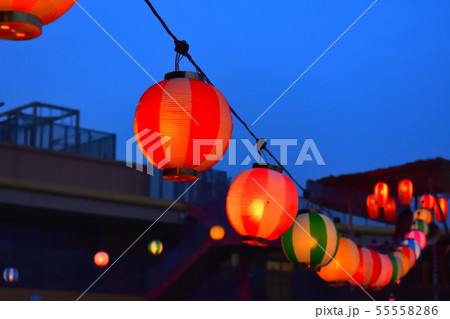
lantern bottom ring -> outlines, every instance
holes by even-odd
[[[40,20],[35,16],[29,13],[20,11],[0,11],[0,39],[9,40],[27,40],[35,38],[41,35],[42,31],[42,25]]]
[[[242,236],[242,241],[243,243],[252,245],[256,246],[260,246],[264,247],[268,246],[269,242],[268,240],[263,238],[252,236]]]
[[[318,272],[320,271],[321,267],[315,264],[301,263],[300,262],[300,266],[305,269],[313,271]]]
[[[165,168],[167,169],[163,169],[163,178],[167,180],[181,182],[193,182],[199,179],[199,173],[197,170],[189,168]]]

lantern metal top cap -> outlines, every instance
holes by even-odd
[[[204,79],[202,75],[196,72],[188,71],[173,71],[175,72],[170,72],[166,74],[165,75],[165,80],[173,79],[178,78],[182,78],[193,79],[201,81],[204,81]]]
[[[282,173],[283,169],[282,167],[271,164],[255,163],[254,163],[252,167],[255,168],[264,168],[274,170],[278,172]]]

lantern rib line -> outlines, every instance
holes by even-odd
[[[176,101],[175,98],[170,95],[149,73],[123,46],[113,37],[110,34],[84,7],[79,4],[79,2],[74,0],[77,5],[109,38],[114,41],[117,46],[136,64],[139,68],[159,86],[164,92],[166,94],[193,120],[195,124],[200,125],[191,115],[191,114]]]
[[[335,44],[358,22],[372,7],[379,0],[375,0],[353,23],[323,52],[319,56],[310,66],[287,88],[279,97],[275,99],[275,101],[267,107],[259,117],[251,124],[252,126],[261,119],[261,117],[265,115],[287,92],[310,70]]]
[[[340,267],[358,286],[372,301],[376,301],[367,291],[366,289],[365,289],[357,282],[353,278],[334,258],[334,257],[329,254],[310,234],[310,233],[305,230],[285,209],[282,205],[280,205],[276,199],[266,190],[252,177],[252,179],[269,197],[287,214],[294,222],[297,225],[316,243],[318,247],[319,247]]]
[[[186,193],[196,184],[198,180],[197,180],[190,184],[188,188],[182,192],[182,194],[178,196],[160,216],[143,232],[128,246],[110,266],[86,289],[75,301],[79,301],[110,269],[112,267],[135,245],[159,220],[160,219],[183,197],[185,193]]]

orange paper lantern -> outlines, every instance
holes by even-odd
[[[421,207],[426,209],[431,210],[434,208],[436,202],[434,196],[430,194],[424,194],[426,195],[422,195],[419,200],[419,203]]]
[[[392,198],[388,198],[384,207],[384,212],[385,220],[388,222],[392,222],[396,220],[396,203],[394,199]]]
[[[369,195],[367,198],[366,202],[368,218],[375,219],[379,218],[380,212],[380,210],[377,204],[376,205],[375,196],[373,195]]]
[[[255,164],[252,169],[246,170],[237,175],[230,187],[227,195],[226,204],[227,215],[230,222],[233,227],[243,238],[243,242],[252,245],[267,246],[269,241],[278,238],[288,230],[293,223],[297,213],[298,207],[298,195],[297,190],[294,184],[288,177],[281,173],[282,169],[276,166]]]
[[[102,251],[98,252],[97,252],[94,257],[94,263],[99,267],[105,267],[109,262],[109,256],[106,252]]]
[[[375,199],[378,206],[379,207],[384,207],[386,203],[389,196],[389,189],[387,184],[385,183],[380,182],[376,184],[374,190]]]
[[[394,255],[400,258],[402,265],[402,273],[401,277],[404,277],[412,267],[412,265],[408,256],[408,255],[401,251],[396,251],[395,250]]]
[[[431,223],[432,219],[432,214],[430,210],[423,208],[419,208],[421,209],[417,209],[414,213],[413,219],[416,220],[422,220],[426,222],[427,224]]]
[[[223,227],[219,225],[218,225],[211,227],[210,232],[210,237],[214,240],[220,240],[224,238],[225,232]]]
[[[372,287],[383,287],[387,285],[391,279],[393,274],[393,267],[392,263],[390,259],[387,255],[383,254],[379,254],[381,263],[381,269],[380,274],[377,279],[371,286]]]
[[[409,269],[410,269],[414,266],[418,257],[415,252],[413,248],[408,246],[401,246],[397,248],[397,251],[401,252],[406,255],[407,259],[408,257]]]
[[[0,0],[0,39],[9,40],[27,40],[35,38],[41,35],[42,31],[42,26],[50,23],[62,16],[65,13],[74,5],[75,1],[73,0]]]
[[[442,222],[447,219],[448,209],[448,204],[446,199],[444,198],[438,198],[438,200],[435,206],[435,213],[437,221]],[[441,210],[440,212],[438,205],[440,206]],[[443,217],[443,219],[441,215],[441,211],[442,211]]]
[[[398,188],[398,196],[400,204],[405,205],[410,205],[413,197],[413,185],[411,181],[407,179],[406,179],[399,181]]]
[[[369,286],[373,284],[378,278],[380,274],[381,270],[381,263],[380,259],[379,254],[372,249],[366,248],[359,248],[360,258],[360,262],[357,270],[353,277],[348,279],[348,282],[353,285],[357,285],[357,283],[362,286]]]
[[[224,96],[214,87],[203,82],[199,74],[192,72],[179,72],[166,73],[165,80],[152,86],[143,94],[137,107],[135,115],[134,130],[137,142],[142,152],[151,164],[163,170],[163,176],[166,180],[189,182],[197,180],[200,173],[212,167],[222,158],[228,147],[232,131],[232,120],[229,106]]]

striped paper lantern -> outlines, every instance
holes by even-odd
[[[152,240],[148,245],[148,249],[151,254],[155,255],[159,255],[162,253],[163,249],[163,245],[161,241],[157,240]]]
[[[379,254],[380,259],[381,263],[381,269],[380,274],[377,279],[371,286],[372,287],[383,287],[387,285],[390,281],[392,277],[393,271],[393,266],[391,260],[388,256],[388,255],[383,254]]]
[[[267,246],[270,241],[276,239],[286,232],[293,223],[298,209],[298,194],[295,186],[291,179],[284,175],[281,168],[271,165],[254,164],[252,169],[246,170],[237,175],[230,187],[227,195],[226,204],[227,215],[230,223],[237,233],[243,237],[243,242],[248,244],[262,246]]]
[[[384,207],[386,203],[389,196],[389,189],[387,184],[385,183],[380,182],[375,185],[374,192],[376,202],[379,207]]]
[[[416,261],[421,255],[422,250],[420,246],[420,245],[416,240],[412,239],[405,239],[403,242],[403,246],[405,246],[409,247],[414,250],[415,255],[416,257]]]
[[[380,214],[380,209],[376,203],[375,199],[375,195],[372,194],[368,196],[366,201],[367,211],[368,217],[371,219],[378,219]]]
[[[27,40],[35,38],[41,35],[42,31],[42,26],[50,23],[62,16],[65,13],[74,5],[75,1],[73,0],[0,0],[0,39],[9,40]]]
[[[395,251],[393,254],[396,256],[400,258],[402,265],[402,272],[401,277],[404,277],[408,272],[412,266],[410,263],[409,257],[404,253],[400,251]]]
[[[430,210],[423,208],[419,208],[421,209],[417,209],[414,213],[413,219],[416,220],[422,220],[429,224],[432,220],[432,214]]]
[[[3,277],[4,281],[8,283],[12,283],[17,281],[19,276],[18,270],[15,268],[5,268],[3,272]]]
[[[405,205],[410,205],[413,197],[413,185],[411,181],[407,179],[406,179],[399,181],[398,188],[398,196],[400,204]]]
[[[415,252],[414,249],[408,246],[401,246],[396,249],[399,252],[403,253],[408,259],[409,269],[413,268],[416,262],[417,257]],[[419,248],[420,250],[420,247]]]
[[[448,203],[446,199],[444,198],[438,198],[438,200],[434,207],[436,218],[438,222],[442,222],[447,219],[448,209]],[[438,205],[438,203],[440,207],[442,212],[443,218],[441,217],[441,213],[439,209]]]
[[[405,239],[412,239],[419,243],[421,250],[422,250],[425,248],[426,244],[426,237],[424,233],[420,231],[414,230],[409,232],[408,232],[405,237]]]
[[[434,207],[436,202],[434,196],[430,194],[424,194],[426,195],[422,195],[419,200],[419,205],[423,208],[430,210],[432,210]]]
[[[381,270],[381,263],[380,259],[379,254],[372,249],[366,248],[359,248],[360,258],[360,262],[357,270],[353,277],[348,279],[348,282],[353,285],[369,286],[373,284],[378,278],[380,274]]]
[[[140,100],[135,113],[134,130],[137,142],[142,152],[151,164],[158,168],[163,170],[163,177],[168,180],[186,182],[191,182],[197,180],[200,173],[211,168],[222,158],[228,147],[232,131],[232,120],[229,106],[224,96],[214,87],[203,82],[198,74],[193,72],[173,72],[166,75],[166,79],[150,87],[143,95]]]
[[[394,283],[398,281],[402,277],[403,273],[403,267],[402,260],[398,255],[392,254],[388,254],[388,258],[390,259],[392,266],[392,273],[389,283]]]
[[[318,274],[323,280],[332,283],[336,283],[343,282],[347,281],[350,277],[354,275],[358,269],[360,261],[360,256],[359,251],[357,246],[351,239],[340,237],[338,246],[336,254],[333,260],[331,260],[329,264],[321,268]]]
[[[285,255],[291,262],[300,264],[305,267],[317,271],[328,264],[336,254],[339,242],[339,238],[335,224],[326,216],[318,213],[318,211],[310,210],[300,211],[297,217],[296,221],[282,237],[282,244]]]
[[[388,198],[384,207],[384,214],[386,222],[393,222],[395,221],[397,216],[396,203],[394,199],[392,198]]]
[[[411,230],[417,230],[422,232],[427,236],[429,232],[429,227],[428,222],[427,224],[424,220],[418,219],[416,220],[414,220],[411,227]]]

